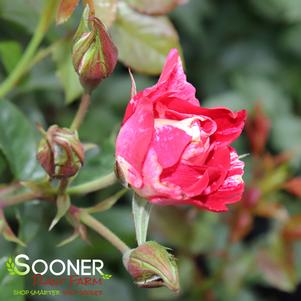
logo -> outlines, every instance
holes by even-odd
[[[103,280],[111,279],[112,275],[103,272],[104,262],[100,259],[77,259],[73,261],[67,260],[55,259],[49,262],[42,259],[30,260],[29,256],[25,254],[19,254],[14,258],[10,256],[5,263],[6,269],[11,276],[26,276],[30,274],[32,275],[32,283],[31,285],[33,289],[29,290],[14,290],[13,295],[28,295],[32,296],[37,295],[73,295],[90,296],[88,295],[100,296],[103,292],[98,288],[103,284]],[[44,289],[50,286],[55,289]]]
[[[104,264],[102,260],[98,259],[77,259],[75,263],[68,259],[65,263],[62,259],[56,259],[52,260],[49,264],[43,259],[38,259],[32,262],[31,265],[28,264],[29,258],[26,254],[20,254],[14,259],[10,256],[6,262],[6,268],[10,275],[25,276],[31,272],[35,275],[45,275],[46,273],[50,273],[55,276],[60,276],[64,274],[70,275],[95,276],[99,275],[106,280],[111,278],[113,276],[111,274],[107,274],[102,271]]]

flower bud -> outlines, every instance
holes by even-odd
[[[72,177],[77,173],[83,164],[84,158],[84,150],[83,146],[80,142],[76,131],[71,130],[66,128],[60,128],[56,125],[52,125],[48,130],[44,138],[40,142],[38,149],[37,158],[41,165],[50,177],[59,179]]]
[[[282,233],[283,237],[288,241],[293,241],[300,240],[301,238],[301,215],[299,214],[291,216],[290,216],[288,220],[286,222],[283,228]]]
[[[116,48],[107,32],[103,23],[95,16],[88,16],[88,11],[87,8],[84,12],[83,16],[77,31],[74,37],[74,42],[72,52],[72,58],[74,67],[79,76],[81,83],[86,90],[90,92],[105,78],[111,74],[116,66],[118,53]]]
[[[167,252],[166,248],[153,241],[149,241],[124,254],[123,259],[124,264],[127,270],[133,278],[135,282],[139,287],[148,288],[160,287],[165,286],[171,290],[178,293],[180,289],[178,271],[174,256]]]
[[[246,133],[249,139],[251,148],[253,154],[258,155],[262,154],[264,152],[268,137],[271,127],[271,122],[260,104],[256,104],[253,115],[252,115],[247,119],[246,126]]]
[[[296,177],[292,179],[291,179],[284,184],[284,190],[285,188],[288,192],[297,197],[301,197],[301,177]]]

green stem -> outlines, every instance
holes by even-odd
[[[89,227],[95,231],[107,240],[114,246],[123,254],[131,249],[117,236],[110,230],[106,227],[99,221],[87,213],[87,212],[83,211],[80,216],[81,221]]]
[[[14,196],[8,198],[0,201],[0,208],[17,205],[21,203],[29,201],[35,199],[37,199],[39,196],[34,193],[30,192],[27,192]]]
[[[91,95],[87,93],[84,93],[82,97],[80,105],[78,110],[75,116],[70,128],[73,130],[78,130],[84,119],[88,110],[90,103],[90,101]]]
[[[123,254],[131,249],[115,234],[96,219],[92,217],[89,213],[84,210],[86,209],[81,209],[80,220],[89,227],[95,231],[107,240]],[[0,201],[0,210],[5,207],[17,205],[25,202],[40,198],[41,197],[31,192],[25,192],[25,193],[11,197],[4,201]]]
[[[32,59],[42,40],[52,20],[52,17],[56,9],[57,4],[57,0],[48,0],[42,13],[38,24],[34,34],[24,53],[22,57],[13,71],[9,75],[5,81],[0,85],[0,99],[4,97],[17,83],[24,74],[31,63]]]
[[[41,48],[35,55],[31,61],[27,66],[24,72],[28,72],[34,66],[43,60],[50,55],[51,55],[55,48],[59,46],[63,41],[63,39],[61,39],[56,41],[50,45],[44,48]]]
[[[59,184],[58,193],[58,195],[63,195],[69,184],[69,179],[62,179]]]
[[[0,189],[0,200],[4,196],[8,194],[16,192],[21,186],[22,185],[18,182],[16,182],[11,184],[5,185],[7,184],[0,185],[1,186]]]
[[[79,185],[68,188],[67,191],[68,194],[76,194],[74,195],[80,194],[84,194],[91,193],[109,186],[114,184],[117,180],[117,179],[114,172],[112,172],[112,173],[92,181]]]

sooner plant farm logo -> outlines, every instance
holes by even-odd
[[[32,290],[14,290],[14,295],[82,295],[86,296],[91,295],[101,295],[103,291],[99,290],[99,286],[102,285],[102,281],[110,279],[112,275],[103,272],[104,264],[102,260],[98,259],[78,259],[73,261],[69,260],[64,261],[60,259],[55,259],[49,262],[42,259],[37,259],[33,261],[25,254],[18,254],[15,258],[9,257],[6,262],[6,269],[11,276],[25,276],[29,274],[33,274],[32,279],[32,286],[36,289]],[[55,290],[37,289],[35,288],[47,287],[55,288]],[[86,289],[92,287],[98,289],[96,290]]]

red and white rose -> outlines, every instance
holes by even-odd
[[[192,205],[212,211],[227,211],[226,205],[240,200],[244,189],[244,184],[242,179],[244,164],[240,161],[236,152],[230,145],[241,134],[246,118],[246,111],[233,112],[226,108],[221,107],[211,109],[201,107],[195,96],[195,88],[187,82],[177,50],[173,49],[169,54],[161,75],[157,84],[138,93],[132,98],[127,107],[125,117],[116,142],[116,164],[125,181],[141,196],[153,203],[164,205]]]

